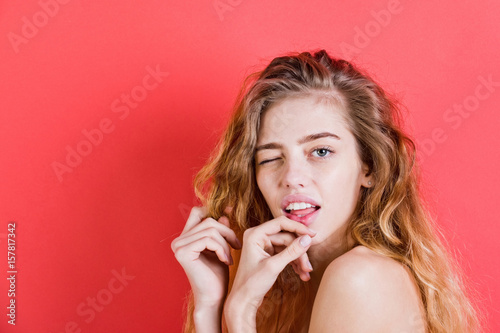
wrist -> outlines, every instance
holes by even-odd
[[[223,314],[226,324],[229,333],[237,332],[248,333],[256,333],[256,318],[258,306],[248,302],[246,298],[240,298],[230,295],[226,301],[224,305]]]
[[[221,304],[215,304],[211,306],[207,305],[196,304],[193,313],[193,320],[195,325],[196,333],[221,333],[222,306],[222,302]]]

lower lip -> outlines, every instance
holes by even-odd
[[[307,226],[308,226],[313,223],[317,216],[321,208],[319,208],[313,212],[304,216],[300,217],[296,215],[290,214],[285,212],[285,216],[290,219],[301,223]]]

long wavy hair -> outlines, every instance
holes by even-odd
[[[360,199],[348,223],[345,236],[354,238],[354,246],[363,245],[382,255],[392,258],[409,268],[417,283],[426,314],[426,321],[418,324],[428,332],[480,332],[483,326],[481,313],[473,301],[473,293],[439,229],[431,217],[419,192],[415,145],[403,131],[399,106],[374,80],[347,61],[330,57],[325,50],[313,54],[305,52],[275,58],[263,71],[252,74],[247,78],[238,98],[233,115],[226,130],[205,166],[199,171],[194,180],[196,195],[207,208],[210,216],[216,219],[223,215],[227,206],[233,207],[230,217],[232,229],[240,236],[247,229],[274,218],[256,183],[254,154],[261,115],[275,103],[291,96],[305,96],[320,92],[339,96],[346,110],[348,125],[356,140],[360,159],[368,165],[373,176],[373,187],[361,189]],[[288,265],[266,296],[257,314],[257,331],[262,332],[296,332],[310,320],[310,310],[303,306],[313,296],[307,286]],[[193,316],[194,298],[189,294],[184,332],[194,332]],[[238,265],[240,251],[231,250],[236,263],[230,267],[229,294]]]

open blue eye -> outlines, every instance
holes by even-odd
[[[326,156],[329,151],[326,149],[320,148],[322,149],[318,149],[315,151],[317,151],[319,156],[321,157]]]
[[[314,152],[316,152],[318,157],[325,157],[329,155],[329,154],[333,152],[332,150],[326,147],[321,147],[323,148],[318,148],[313,151]]]

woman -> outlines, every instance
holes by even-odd
[[[261,72],[251,76],[225,133],[210,161],[195,177],[195,189],[204,206],[193,208],[181,235],[172,242],[172,249],[187,275],[192,288],[184,332],[423,332],[475,332],[480,330],[480,323],[473,305],[467,298],[460,274],[438,237],[418,194],[414,143],[401,131],[397,106],[373,80],[346,61],[333,59],[323,50],[312,54],[304,53],[276,58]]]

